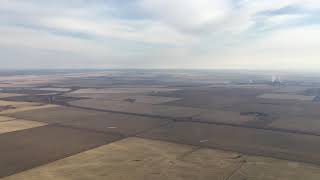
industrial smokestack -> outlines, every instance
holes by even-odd
[[[279,85],[277,86],[281,86],[281,80],[280,76],[275,75],[273,76],[272,77],[272,85],[274,86]]]

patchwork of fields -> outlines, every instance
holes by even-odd
[[[5,179],[37,180],[48,179],[97,179],[124,180],[159,179],[240,180],[266,180],[283,179],[298,180],[302,179],[315,180],[320,179],[320,120],[319,103],[316,99],[320,96],[317,84],[300,83],[290,79],[281,86],[274,86],[261,76],[254,76],[256,84],[246,82],[246,78],[240,75],[216,76],[201,73],[194,77],[190,74],[171,72],[152,74],[140,75],[134,78],[134,72],[115,71],[111,77],[110,72],[102,72],[38,76],[34,75],[15,76],[8,79],[0,77],[0,178]]]

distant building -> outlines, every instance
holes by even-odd
[[[48,99],[49,104],[50,103],[54,103],[55,99],[55,96],[49,96]]]
[[[272,76],[272,85],[275,86],[281,86],[281,80],[280,76]]]

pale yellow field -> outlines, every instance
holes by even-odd
[[[36,121],[20,120],[9,120],[11,121],[0,122],[0,134],[16,131],[32,128],[43,126],[48,124],[45,123],[37,122]]]
[[[22,94],[8,93],[0,93],[0,98],[4,98],[11,97],[24,95]]]
[[[320,176],[320,167],[307,164],[276,159],[252,156],[248,156],[230,152],[195,147],[195,146],[184,145],[140,138],[128,138],[123,140],[106,145],[78,154],[29,170],[2,179],[5,180],[44,180],[83,180],[87,179],[94,180],[140,180],[144,179],[149,180],[242,180],[299,180],[303,179],[310,180],[318,180]]]
[[[47,104],[38,103],[28,102],[22,102],[6,101],[0,100],[0,106],[12,106],[16,108],[12,109],[4,110],[0,111],[0,114],[9,114],[17,112],[30,110],[39,109],[47,108],[52,107],[57,107],[57,105]]]
[[[5,121],[7,121],[15,119],[15,118],[3,116],[0,116],[0,122]]]
[[[76,180],[87,179],[96,180],[100,179],[115,180],[140,180],[144,179],[157,180],[192,180],[196,179],[201,180],[218,180],[225,179],[241,164],[241,159],[237,159],[237,154],[227,153],[221,151],[207,150],[195,150],[196,147],[158,141],[135,138],[130,138],[120,141],[94,149],[33,169],[3,179],[28,180],[57,180]]]

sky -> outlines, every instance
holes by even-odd
[[[247,69],[320,70],[320,0],[314,0],[67,0],[0,0],[0,69],[83,68],[156,68],[201,69]]]

